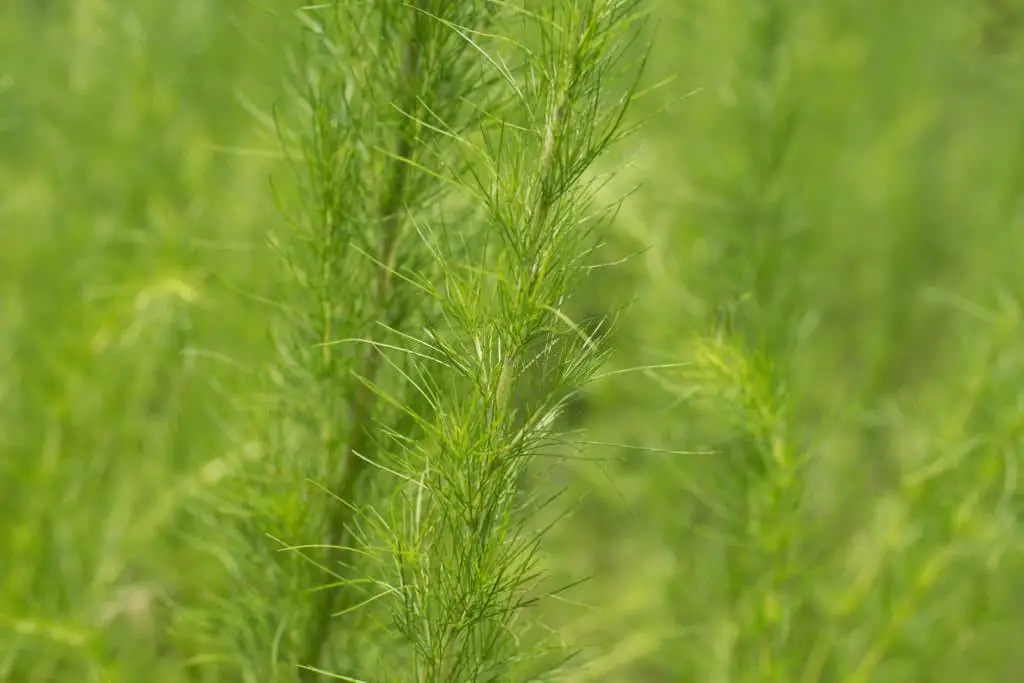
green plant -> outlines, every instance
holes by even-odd
[[[271,238],[293,277],[282,291],[272,403],[260,415],[266,428],[256,462],[228,496],[243,506],[234,523],[253,548],[243,573],[253,593],[244,617],[227,628],[215,618],[222,647],[236,651],[245,678],[339,675],[368,680],[466,681],[519,680],[541,676],[565,657],[529,614],[546,593],[537,561],[543,529],[535,514],[546,505],[522,481],[532,461],[561,442],[555,419],[602,361],[601,329],[584,330],[566,314],[610,213],[593,205],[592,162],[624,134],[623,118],[643,64],[633,61],[640,17],[635,0],[533,3],[423,1],[331,4],[301,11],[309,38],[297,62],[299,108],[280,127],[300,180],[297,194],[281,193],[294,230]],[[271,641],[278,643],[268,662],[262,655]],[[242,614],[220,601],[224,613]]]

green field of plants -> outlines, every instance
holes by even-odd
[[[524,683],[1010,683],[1024,671],[1024,3],[1019,0],[336,0],[306,5],[278,0],[5,0],[0,3],[0,681],[111,683]]]

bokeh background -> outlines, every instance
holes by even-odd
[[[1017,0],[661,0],[651,5],[656,42],[646,82],[655,86],[632,110],[644,126],[597,169],[619,171],[600,199],[623,202],[601,257],[622,264],[595,272],[576,314],[618,316],[607,370],[583,395],[571,422],[588,457],[562,466],[572,512],[549,536],[544,559],[556,576],[590,577],[545,616],[561,637],[584,648],[589,662],[566,681],[1002,682],[1024,672],[1024,500],[1019,479],[1024,451],[1024,4]],[[254,1],[7,0],[0,4],[0,681],[199,681],[188,647],[168,637],[177,607],[229,582],[208,556],[220,541],[208,527],[188,529],[188,507],[222,476],[210,467],[245,439],[252,415],[240,405],[261,389],[260,368],[273,354],[263,297],[273,297],[279,265],[264,237],[284,223],[270,180],[285,171],[272,113],[285,97],[298,26],[286,2]]]

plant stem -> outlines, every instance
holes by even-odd
[[[343,447],[339,466],[330,489],[338,501],[354,502],[357,485],[363,477],[368,459],[372,459],[372,425],[376,400],[370,386],[376,381],[382,356],[373,346],[367,346],[345,400],[349,408],[350,437]],[[403,117],[393,159],[390,163],[390,181],[377,213],[381,220],[382,232],[377,260],[382,264],[374,282],[374,310],[387,311],[394,289],[393,267],[396,263],[404,212],[403,204],[410,166],[404,161],[412,154],[417,131],[416,120]],[[314,667],[319,667],[330,638],[332,619],[343,607],[344,584],[327,590],[314,616],[306,643],[308,649],[303,661]],[[328,521],[326,547],[348,554],[351,506],[336,503]],[[421,67],[421,52],[418,39],[423,18],[416,16],[413,34],[406,47],[403,72],[410,83],[418,84]],[[402,111],[411,111],[416,104],[415,90],[411,89]],[[400,314],[392,313],[387,319],[387,328],[397,328],[401,323]],[[308,669],[302,669],[301,680],[309,680],[316,674]]]

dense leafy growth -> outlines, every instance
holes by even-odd
[[[1007,681],[1024,668],[1024,538],[1020,473],[1024,458],[1024,201],[1024,6],[1017,0],[869,3],[840,0],[345,0],[303,6],[278,0],[146,3],[117,0],[8,0],[0,4],[0,681],[481,682],[487,681],[910,682]]]

